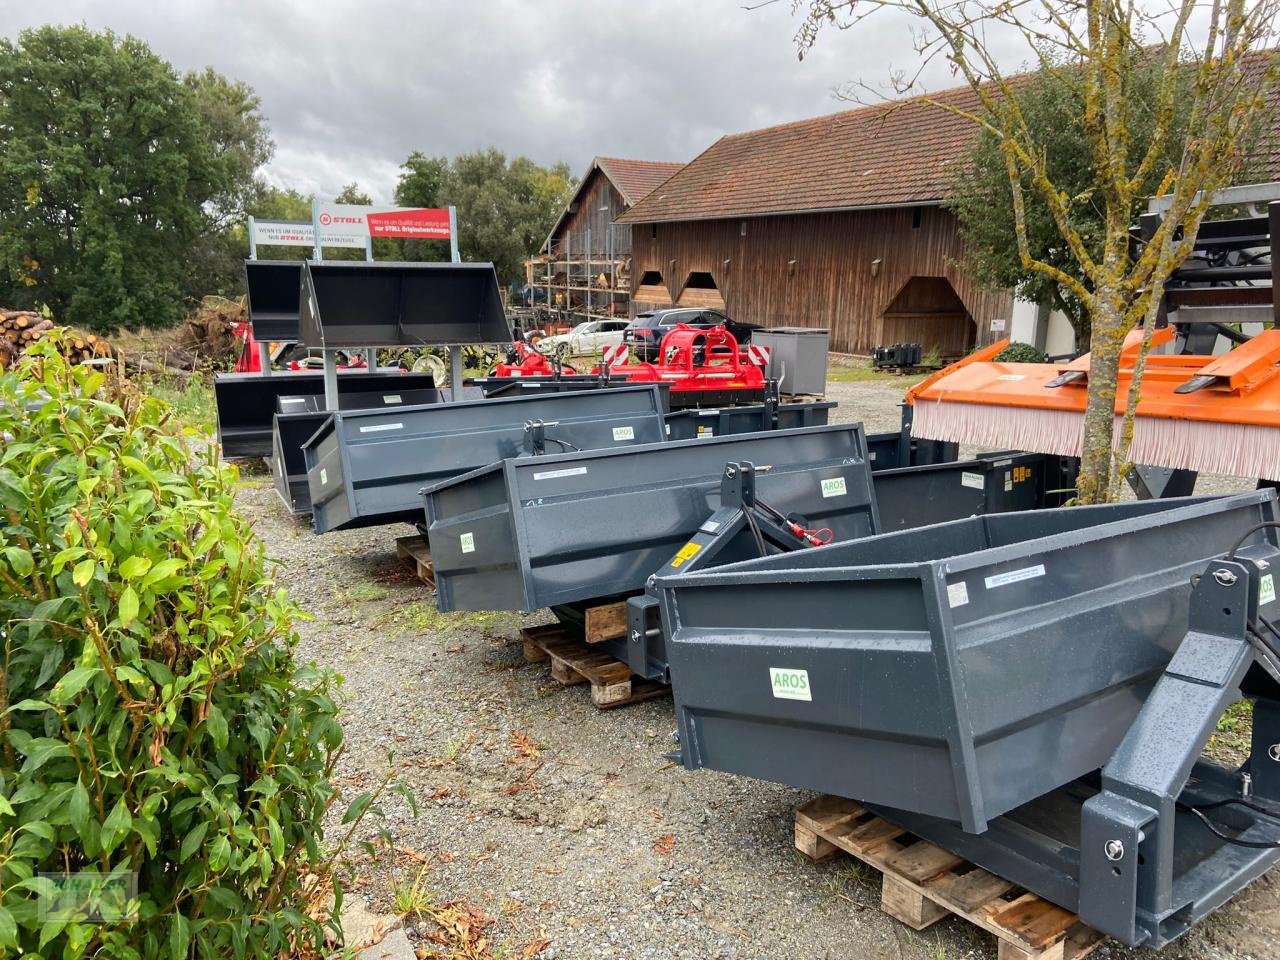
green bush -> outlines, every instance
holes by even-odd
[[[1012,342],[995,357],[994,361],[1018,363],[1044,363],[1048,361],[1047,355],[1029,344],[1018,342]]]
[[[298,609],[272,581],[262,546],[233,507],[234,470],[171,423],[169,406],[89,369],[65,364],[50,345],[37,346],[15,370],[0,376],[0,807],[0,956],[26,952],[51,957],[271,957],[320,945],[326,927],[306,911],[302,870],[321,871],[322,820],[336,793],[329,780],[342,740],[330,673],[294,664]],[[56,887],[40,874],[83,872],[137,877],[137,894],[122,921],[93,923],[84,910],[53,920],[44,908]],[[348,817],[369,807],[366,795]]]

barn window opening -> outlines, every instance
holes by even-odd
[[[633,305],[639,310],[666,308],[673,306],[670,294],[667,289],[661,272],[656,270],[647,270],[642,273],[639,283],[632,297]]]
[[[713,309],[724,309],[725,305],[723,298],[711,273],[704,271],[692,271],[688,275],[677,302],[678,307],[697,307]]]
[[[912,229],[920,229],[922,222],[922,208],[918,207],[914,207],[912,210]]]
[[[650,270],[643,273],[640,279],[639,286],[655,286],[663,284],[663,280],[660,272]]]
[[[651,226],[651,239],[657,239],[657,224],[653,223]]]

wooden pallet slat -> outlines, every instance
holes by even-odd
[[[587,608],[585,615],[585,639],[588,644],[598,643],[606,640],[623,639],[627,636],[627,605],[624,601]]]
[[[396,546],[398,555],[414,567],[415,573],[422,582],[431,588],[435,589],[435,580],[434,569],[429,547],[425,538],[419,535],[396,538]]]
[[[882,872],[881,910],[918,931],[951,914],[959,916],[997,936],[999,960],[1082,960],[1106,939],[1103,935],[1085,926],[1074,913],[1021,889],[958,856],[880,818],[852,801],[823,795],[798,808],[795,817],[796,848],[812,860],[825,860],[842,850]]]
[[[665,685],[633,676],[629,667],[603,652],[591,648],[558,625],[523,628],[521,633],[525,658],[531,662],[550,660],[552,678],[563,685],[590,684],[592,701],[597,708],[605,709],[667,695],[671,689]]]

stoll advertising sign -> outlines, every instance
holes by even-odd
[[[320,232],[321,246],[351,246],[364,247],[368,238],[433,239],[448,241],[451,237],[450,214],[449,209],[411,208],[333,204],[316,204],[315,220]]]

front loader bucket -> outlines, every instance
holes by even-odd
[[[215,375],[214,393],[217,421],[216,436],[224,458],[268,457],[272,450],[272,425],[280,396],[324,396],[322,371],[276,371],[269,374],[255,373],[228,373]],[[379,403],[380,394],[435,388],[431,374],[402,373],[398,370],[374,372],[353,369],[339,370],[338,383],[340,404],[348,397],[358,394],[373,394],[372,400]]]
[[[276,489],[288,511],[295,516],[311,514],[311,503],[302,447],[331,416],[331,412],[324,409],[323,396],[305,395],[278,398],[279,411],[274,418],[272,442],[272,470]],[[392,392],[349,394],[339,396],[342,409],[388,409],[437,403],[443,401],[439,390],[396,390]]]
[[[719,505],[721,477],[728,461],[750,461],[763,471],[758,481],[759,497],[781,513],[799,513],[810,528],[829,528],[835,538],[861,537],[877,528],[862,425],[848,424],[646,445],[625,450],[602,450],[496,463],[423,491],[440,610],[531,610],[642,590],[647,577],[667,562]]]
[[[388,523],[421,521],[422,514],[421,487],[531,450],[540,441],[548,451],[636,445],[661,441],[664,432],[661,393],[654,385],[590,393],[573,392],[521,398],[489,399],[388,411],[340,413],[329,420],[305,446],[304,453],[316,532]]]
[[[280,261],[244,260],[249,318],[253,328],[254,338],[261,343],[276,342],[296,342],[299,338],[299,310],[301,277],[303,265],[301,261]]]
[[[306,346],[326,349],[371,346],[429,346],[511,342],[512,331],[503,309],[494,269],[490,263],[402,263],[307,261],[302,272],[300,313],[301,339]]]

